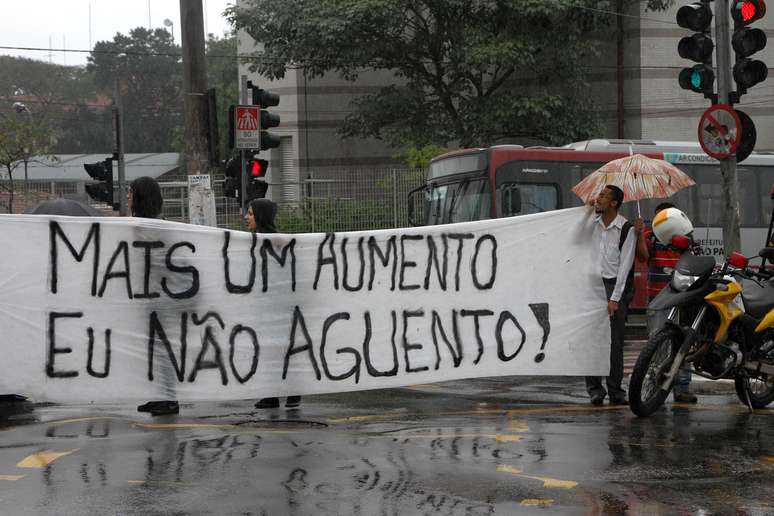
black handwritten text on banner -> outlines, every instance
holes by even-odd
[[[51,401],[71,401],[174,398],[181,400],[253,398],[274,395],[320,393],[390,387],[481,376],[607,374],[609,337],[603,292],[589,244],[589,218],[583,208],[529,216],[434,227],[331,234],[265,235],[141,219],[0,216],[3,290],[0,301],[4,359],[0,363],[0,393],[17,393]]]

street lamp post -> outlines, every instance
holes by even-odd
[[[174,46],[174,39],[175,41],[174,32],[174,26],[173,21],[168,18],[167,18],[165,19],[164,19],[163,23],[165,27],[170,27],[170,32],[172,36],[173,44]]]
[[[28,171],[28,156],[29,150],[26,146],[23,150],[24,152],[24,192],[25,208],[29,203],[29,194]],[[20,102],[14,102],[13,107],[16,112],[19,113],[25,112],[28,115],[30,123],[32,123],[32,114],[28,108],[24,103]]]

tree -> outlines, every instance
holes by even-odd
[[[270,78],[282,78],[289,66],[302,67],[310,79],[331,72],[353,81],[366,69],[392,70],[397,80],[373,94],[358,97],[341,130],[346,136],[380,137],[394,147],[456,144],[463,146],[488,145],[504,139],[529,138],[549,143],[562,143],[594,134],[598,126],[586,79],[586,60],[596,52],[595,44],[587,33],[610,21],[607,16],[585,7],[598,7],[598,0],[548,0],[541,2],[520,0],[256,0],[248,7],[231,7],[226,13],[237,29],[244,29],[265,48],[255,58],[253,69]]]
[[[14,213],[14,184],[13,173],[20,165],[30,160],[33,156],[46,154],[52,143],[52,132],[45,124],[35,121],[24,113],[6,112],[0,112],[0,164],[8,179],[8,183],[0,182],[0,189],[9,192],[7,207],[8,213]]]
[[[98,41],[88,59],[87,70],[93,73],[96,86],[103,94],[112,97],[117,80],[123,106],[124,116],[125,152],[164,152],[173,149],[173,130],[182,124],[182,112],[181,79],[182,67],[179,47],[175,45],[171,35],[167,30],[159,28],[152,30],[139,27],[130,31],[128,37],[118,32],[112,41]]]
[[[52,153],[88,153],[96,150],[107,151],[110,147],[110,113],[105,111],[106,99],[97,97],[93,76],[82,67],[64,66],[30,59],[0,56],[0,110],[10,109],[13,104],[20,104],[38,126],[47,126],[56,137]]]

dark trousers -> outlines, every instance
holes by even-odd
[[[607,393],[612,398],[622,398],[627,394],[622,387],[623,373],[623,350],[625,325],[629,304],[633,296],[633,285],[629,284],[624,291],[617,310],[610,318],[611,336],[610,359],[610,372],[606,379],[607,392],[603,386],[601,377],[586,377],[586,387],[590,396],[600,395],[604,397]],[[616,283],[616,278],[610,279],[603,278],[607,299],[610,299]]]

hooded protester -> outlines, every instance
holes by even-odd
[[[130,184],[130,188],[127,194],[127,204],[132,216],[144,218],[160,218],[163,204],[163,199],[160,187],[157,181],[150,177],[144,176],[136,179]]]
[[[277,204],[270,200],[262,198],[258,198],[249,202],[245,220],[249,229],[254,233],[276,233],[277,229],[275,223],[275,219],[278,209]],[[279,408],[279,399],[275,397],[261,398],[255,405],[256,408]],[[288,408],[295,408],[299,406],[301,398],[300,396],[288,396],[285,405]]]

